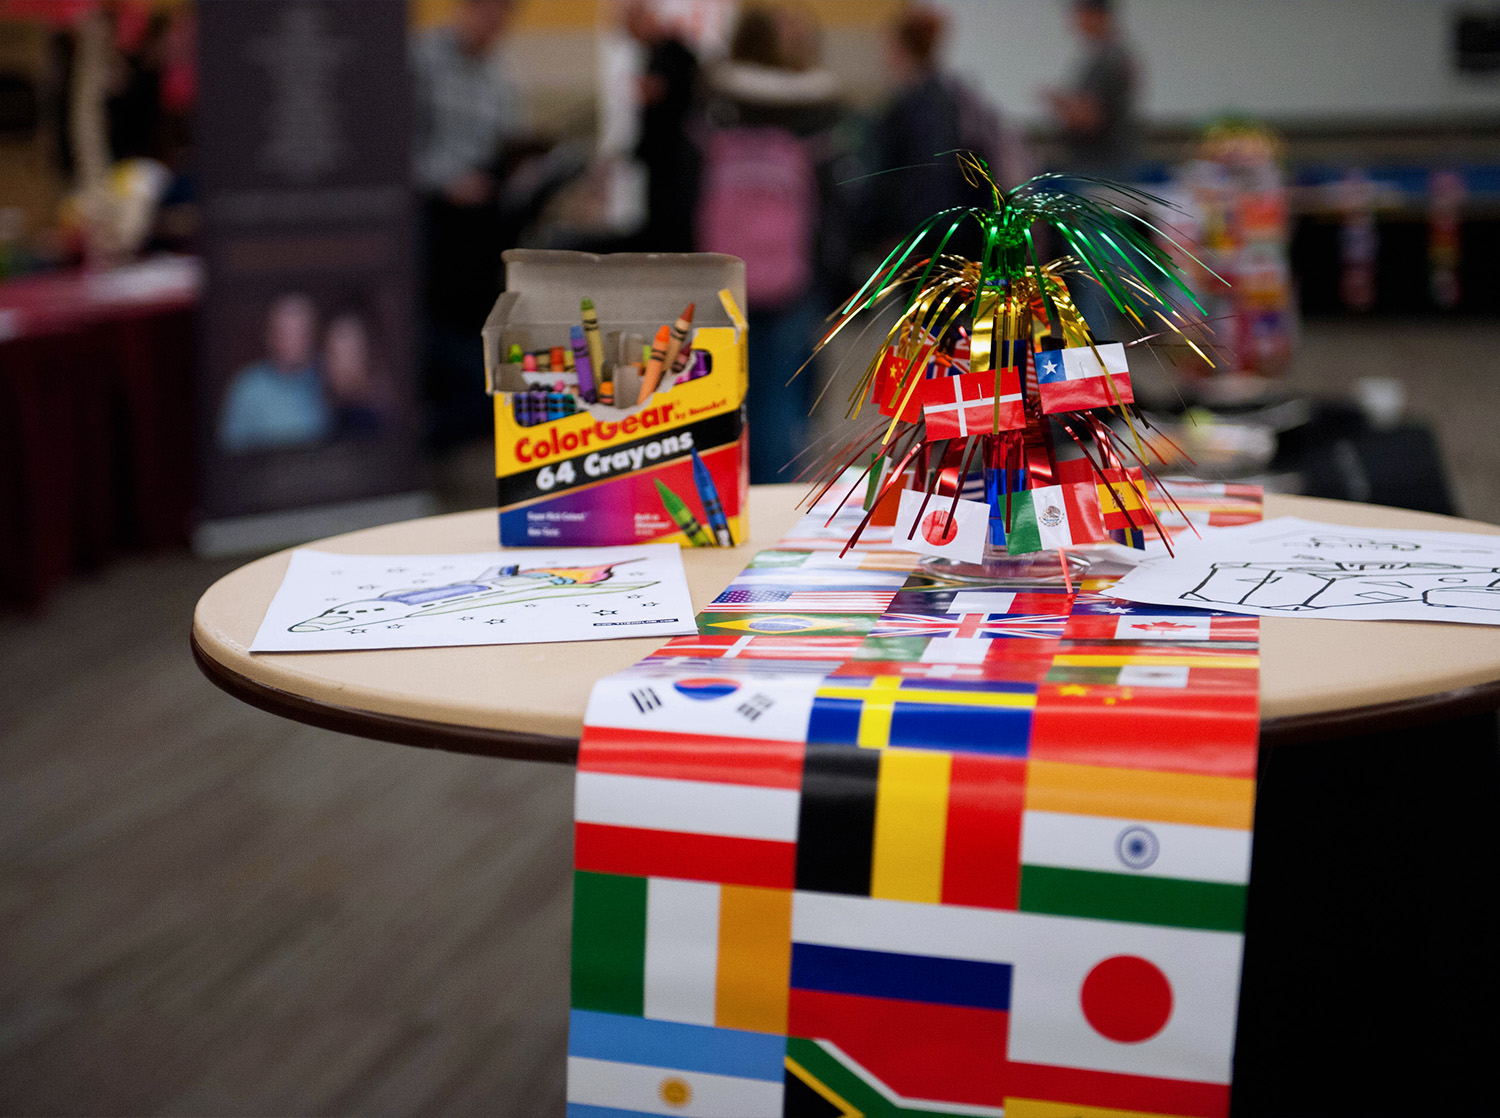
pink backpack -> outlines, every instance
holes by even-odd
[[[813,280],[814,232],[818,202],[817,184],[812,158],[805,144],[785,129],[770,127],[715,129],[707,138],[701,191],[696,218],[697,243],[701,250],[736,255],[746,262],[748,302],[755,309],[780,307],[808,290]]]

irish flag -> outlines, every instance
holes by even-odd
[[[1072,483],[1025,490],[1011,496],[1011,524],[1006,536],[1007,552],[1011,555],[1064,548],[1071,545],[1104,539],[1105,533],[1098,496],[1094,486],[1087,483]]]

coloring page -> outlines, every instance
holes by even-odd
[[[342,555],[306,549],[295,550],[282,583],[250,648],[254,652],[316,651],[559,642],[697,633],[679,548],[671,543],[607,548],[539,549],[439,555]]]
[[[1364,528],[1282,518],[1256,524],[1219,529],[1173,558],[1150,559],[1134,569],[1107,591],[1114,597],[1136,602],[1196,607],[1242,614],[1376,620],[1424,620],[1500,625],[1500,536],[1459,533]]]

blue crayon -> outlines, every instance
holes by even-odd
[[[709,527],[721,547],[734,547],[733,537],[711,474],[695,448],[690,450],[694,480]]]
[[[594,371],[587,339],[582,326],[571,326],[569,330],[571,348],[573,355],[579,393],[586,402],[593,403],[596,398]]]

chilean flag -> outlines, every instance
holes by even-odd
[[[976,372],[925,381],[918,390],[929,439],[950,439],[1023,428],[1025,420],[1019,372],[1016,368],[999,369],[998,427],[996,421],[995,375],[988,372]]]
[[[1034,359],[1043,413],[1052,413],[1129,403],[1134,399],[1124,347],[1120,342],[1039,352]]]

